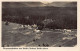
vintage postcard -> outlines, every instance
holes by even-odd
[[[1,18],[0,16],[1,22],[1,47],[0,49],[3,51],[7,50],[5,51],[15,50],[15,51],[19,50],[24,51],[24,50],[29,51],[27,50],[36,51],[34,50],[39,51],[37,50],[45,51],[43,50],[52,51],[50,50],[57,51],[69,51],[73,50],[74,51],[78,51],[80,50],[79,47],[79,37],[78,39],[79,35],[79,25],[78,27],[79,23],[78,10],[79,6],[78,5],[79,1],[75,0],[71,1],[69,1],[61,0],[63,1],[57,0],[58,1],[50,0],[51,1],[47,0],[46,1],[40,0],[33,0],[35,1],[31,0],[30,1],[28,0],[24,0],[26,1],[20,0],[20,1],[15,0],[9,1],[11,0],[2,0],[0,4],[1,8]]]

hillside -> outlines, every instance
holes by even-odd
[[[57,26],[57,28],[67,28],[70,29],[68,28],[73,29],[77,28],[77,7],[73,6],[75,7],[62,7],[50,6],[36,7],[37,6],[33,7],[29,6],[28,8],[27,6],[25,7],[24,8],[25,4],[21,6],[17,7],[13,7],[12,5],[11,8],[9,3],[9,8],[8,6],[7,8],[8,5],[5,5],[4,3],[2,10],[2,20],[4,21],[8,20],[6,21],[14,22],[22,24],[31,24],[35,23],[36,24],[40,24],[38,25],[42,24],[42,21],[46,19],[52,19],[54,21],[55,19],[55,22],[50,23],[53,24],[48,26],[50,27],[51,26],[55,26],[53,27]],[[42,3],[38,3],[38,5],[42,5]],[[27,19],[27,16],[29,16],[29,19]],[[13,5],[15,4],[10,3]],[[18,2],[17,4],[19,5]]]

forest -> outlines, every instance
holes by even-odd
[[[7,8],[2,8],[2,21],[6,21],[13,22],[26,25],[30,24],[28,25],[37,24],[39,26],[43,27],[44,25],[43,21],[48,19],[53,21],[51,23],[50,21],[47,25],[46,22],[44,23],[46,24],[45,27],[55,29],[65,29],[63,28],[70,29],[77,29],[77,7],[58,7],[50,6],[46,6],[44,7],[22,7],[18,8],[20,7],[16,8],[18,7],[14,8],[9,8],[5,7]]]

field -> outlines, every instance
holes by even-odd
[[[77,30],[75,29],[71,29],[70,28],[71,32],[63,32],[63,29],[57,29],[53,30],[51,29],[47,29],[39,30],[42,32],[36,32],[32,31],[35,29],[31,29],[25,28],[26,29],[22,28],[19,28],[19,24],[10,22],[9,25],[5,25],[5,23],[3,20],[2,25],[2,46],[5,47],[72,47],[76,45],[77,45]]]

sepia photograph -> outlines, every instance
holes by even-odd
[[[77,2],[58,2],[60,1],[52,2],[46,2],[48,1],[42,2],[35,2],[32,1],[28,2],[2,2],[2,21],[1,19],[2,25],[2,38],[1,42],[2,42],[1,46],[4,47],[73,47],[77,46]]]

